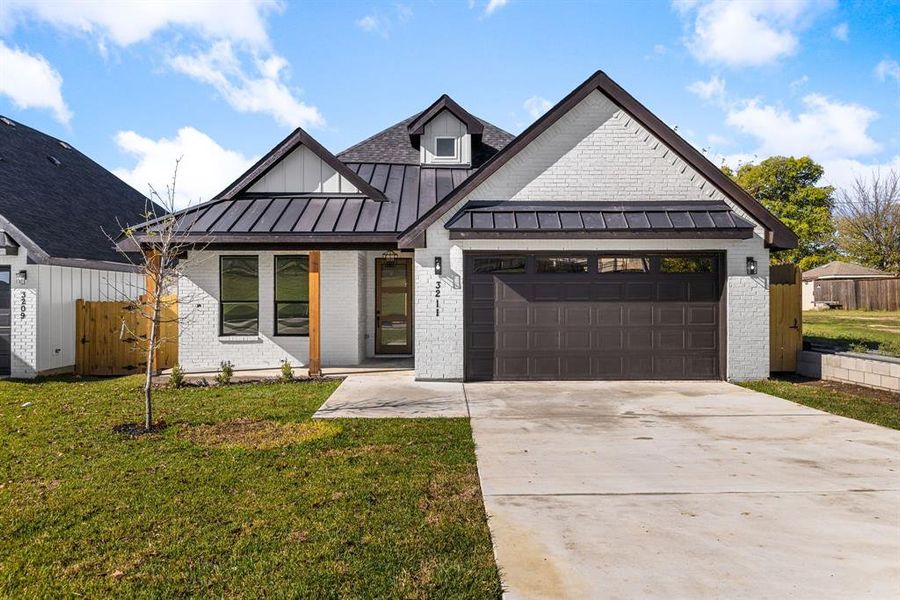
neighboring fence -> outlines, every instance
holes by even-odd
[[[819,302],[839,302],[844,310],[886,310],[895,311],[900,310],[900,277],[890,279],[854,279],[832,280],[815,280],[814,285],[814,301]]]
[[[146,366],[146,353],[141,342],[149,338],[149,322],[142,318],[131,302],[98,302],[78,300],[76,304],[76,373],[82,375],[104,376],[129,374],[143,371]],[[177,363],[178,341],[178,312],[174,297],[165,297],[164,302],[165,307],[158,338],[160,342],[155,356],[156,370],[170,368]]]
[[[774,372],[795,372],[797,367],[797,356],[802,347],[802,273],[796,265],[787,264],[770,266],[770,370]]]

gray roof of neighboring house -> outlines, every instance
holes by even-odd
[[[877,269],[849,262],[839,261],[832,261],[824,265],[803,272],[802,277],[803,281],[810,281],[823,278],[844,278],[877,277],[892,277],[893,275]]]
[[[453,234],[475,237],[479,234],[543,234],[564,232],[569,235],[590,234],[592,238],[602,234],[612,237],[638,237],[652,234],[655,238],[671,234],[718,238],[750,238],[753,233],[753,224],[735,214],[725,202],[620,202],[558,201],[545,202],[499,201],[472,201],[462,207],[444,226]]]
[[[146,209],[146,197],[70,145],[30,127],[4,117],[0,123],[0,228],[10,234],[17,243],[26,248],[32,261],[77,264],[81,260],[97,261],[126,262],[106,235],[117,236],[124,225],[143,222]]]

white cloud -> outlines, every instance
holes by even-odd
[[[799,89],[803,87],[809,82],[809,77],[806,75],[804,75],[799,78],[790,82],[789,87],[792,93],[796,93]]]
[[[900,155],[895,155],[886,162],[865,163],[851,159],[832,159],[820,161],[824,169],[823,183],[834,187],[847,189],[851,188],[856,177],[870,178],[872,174],[879,171],[885,173],[892,169],[900,173]]]
[[[532,119],[536,119],[542,115],[553,106],[553,102],[536,95],[527,99],[523,104],[524,109],[528,112]]]
[[[497,10],[505,6],[509,3],[509,0],[489,0],[484,10],[484,14],[488,16],[493,14]]]
[[[368,32],[377,34],[385,38],[389,37],[392,30],[397,24],[404,24],[412,18],[413,12],[411,8],[403,4],[394,4],[394,10],[395,14],[392,16],[384,14],[381,11],[377,10],[356,20],[355,25],[361,29]]]
[[[373,15],[367,15],[357,20],[356,25],[365,31],[374,32],[382,32],[384,29],[384,25],[377,15],[371,14]]]
[[[763,104],[757,99],[746,101],[729,109],[726,122],[743,133],[757,139],[759,143],[758,154],[764,156],[776,154],[801,156],[808,154],[819,160],[851,157],[876,153],[880,150],[879,144],[868,135],[867,128],[879,116],[873,110],[857,104],[840,102],[819,94],[809,94],[803,98],[804,110],[795,114],[777,107]]]
[[[285,81],[285,73],[289,64],[284,58],[274,54],[263,60],[254,54],[251,61],[254,73],[249,73],[242,61],[235,53],[229,41],[219,41],[212,46],[208,52],[191,55],[180,55],[170,58],[168,62],[173,69],[212,86],[232,108],[240,112],[268,114],[284,125],[291,127],[324,127],[325,119],[316,107],[297,100],[297,91],[289,87]]]
[[[849,28],[847,23],[845,22],[839,24],[832,28],[831,33],[834,38],[840,41],[844,41],[845,42],[849,40]]]
[[[686,45],[693,55],[702,62],[719,63],[735,67],[764,65],[794,53],[798,46],[797,34],[819,10],[831,3],[812,0],[765,0],[738,2],[723,0],[705,0],[701,1],[677,1],[672,4],[685,19],[694,19],[690,25]]]
[[[61,76],[41,54],[30,54],[22,50],[9,47],[0,39],[0,64],[3,72],[0,78],[0,95],[8,96],[18,108],[25,109],[35,108],[51,110],[57,121],[66,124],[72,119],[72,113],[63,98],[61,88],[63,81]]]
[[[884,59],[876,65],[875,72],[876,75],[880,81],[885,81],[890,78],[900,83],[900,63],[892,59]]]
[[[726,84],[724,80],[715,75],[707,81],[696,81],[689,85],[687,89],[692,93],[705,100],[723,101],[726,93]]]
[[[112,171],[119,177],[140,191],[146,193],[150,184],[165,198],[166,187],[171,181],[176,160],[181,158],[176,188],[177,196],[177,208],[183,208],[211,198],[232,182],[236,175],[245,171],[257,159],[246,157],[238,152],[225,149],[204,133],[192,127],[180,128],[174,138],[162,138],[155,140],[140,135],[133,131],[121,131],[116,134],[115,141],[120,150],[136,158],[138,162],[131,168],[120,168]]]
[[[102,50],[107,39],[123,47],[147,40],[159,31],[171,27],[188,29],[210,39],[227,39],[244,42],[259,47],[267,46],[269,42],[264,20],[268,13],[282,10],[282,4],[277,0],[195,0],[188,2],[178,2],[163,0],[147,0],[124,4],[99,0],[80,0],[76,2],[62,2],[58,0],[4,0],[0,5],[0,29],[9,30],[16,22],[34,20],[46,22],[58,28],[86,34],[97,38]]]

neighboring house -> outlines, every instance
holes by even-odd
[[[141,222],[146,209],[144,196],[66,143],[5,117],[0,117],[0,376],[32,377],[36,375],[72,371],[75,361],[75,300],[111,300],[137,296],[142,288],[143,278],[124,260],[104,231],[114,236],[120,232],[120,224]]]
[[[796,247],[796,236],[732,180],[602,72],[597,72],[518,136],[513,136],[470,114],[445,94],[426,109],[334,156],[299,128],[213,200],[179,213],[180,239],[204,249],[190,252],[188,273],[178,289],[196,308],[180,339],[179,356],[187,371],[210,370],[229,359],[238,369],[276,367],[283,358],[304,365],[319,347],[306,336],[318,325],[323,365],[353,365],[378,356],[414,356],[416,377],[423,380],[610,379],[751,379],[769,376],[769,251]],[[318,324],[309,324],[308,269],[319,270],[322,315]]]
[[[802,310],[810,310],[818,308],[826,308],[827,306],[822,300],[820,291],[818,299],[816,293],[816,282],[821,281],[880,279],[893,279],[894,275],[877,269],[849,262],[837,261],[832,261],[824,265],[803,272],[802,277],[803,282],[802,291]]]

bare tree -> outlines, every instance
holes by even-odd
[[[900,274],[900,175],[892,168],[885,176],[878,171],[872,174],[870,179],[857,177],[850,189],[840,190],[837,205],[837,226],[839,247],[848,255],[863,264],[883,270]]]

